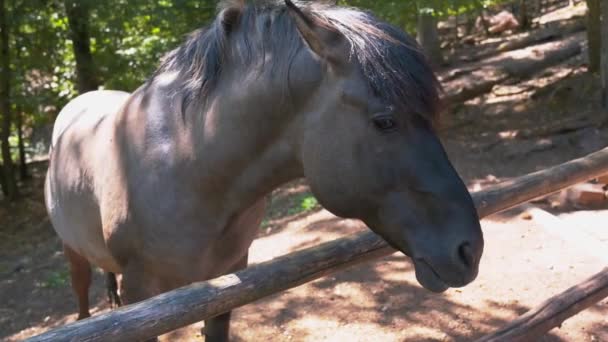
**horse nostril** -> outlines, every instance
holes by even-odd
[[[470,244],[471,243],[465,242],[460,245],[458,251],[459,256],[461,260],[467,268],[469,268],[473,266],[474,262],[474,256],[472,248]]]

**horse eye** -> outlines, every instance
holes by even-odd
[[[383,116],[378,116],[373,118],[372,120],[374,125],[379,131],[386,132],[394,131],[397,127],[397,124],[395,120],[391,116],[387,116],[385,115]]]

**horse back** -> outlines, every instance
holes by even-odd
[[[57,117],[53,129],[51,147],[55,146],[61,135],[73,124],[80,120],[84,124],[97,122],[105,116],[109,114],[116,113],[124,103],[129,96],[129,93],[121,91],[105,90],[87,92],[77,97],[68,103],[61,111]]]

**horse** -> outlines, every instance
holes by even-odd
[[[412,258],[417,279],[424,288],[436,292],[466,285],[476,278],[483,249],[483,238],[477,213],[468,190],[450,162],[437,135],[442,90],[433,71],[417,43],[404,32],[364,11],[317,2],[263,0],[222,2],[211,24],[190,34],[182,45],[166,55],[150,78],[133,93],[105,90],[84,93],[68,103],[58,116],[53,133],[50,163],[45,184],[45,200],[53,227],[63,242],[79,304],[79,319],[89,317],[88,298],[91,265],[122,275],[120,297],[128,305],[176,288],[242,269],[247,266],[248,250],[258,231],[270,192],[288,181],[304,177],[321,205],[339,217],[359,219],[392,246]],[[205,321],[204,335],[207,341],[228,341],[230,316],[229,312]]]

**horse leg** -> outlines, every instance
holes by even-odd
[[[161,293],[159,289],[159,280],[144,271],[143,265],[139,262],[129,262],[123,271],[120,286],[120,297],[122,300],[122,304],[129,305],[152,297]],[[147,342],[152,342],[159,341],[157,337],[144,340]]]
[[[107,272],[106,279],[107,294],[109,303],[111,308],[118,307],[122,305],[120,297],[118,291],[118,285],[115,273]]]
[[[205,320],[205,326],[202,331],[202,335],[205,335],[205,342],[225,342],[229,341],[229,331],[230,325],[231,311],[225,313],[209,319]],[[234,272],[244,268],[247,266],[248,258],[248,254],[246,254],[235,266],[230,272]]]
[[[91,266],[87,259],[86,259],[77,253],[66,244],[63,245],[64,253],[69,262],[71,275],[71,283],[78,300],[79,310],[78,320],[90,317],[89,308],[89,303],[88,294],[91,283]]]
[[[205,337],[205,342],[222,342],[229,341],[229,329],[230,325],[231,311],[228,312],[209,319],[205,320],[205,326],[203,329],[203,333]]]

